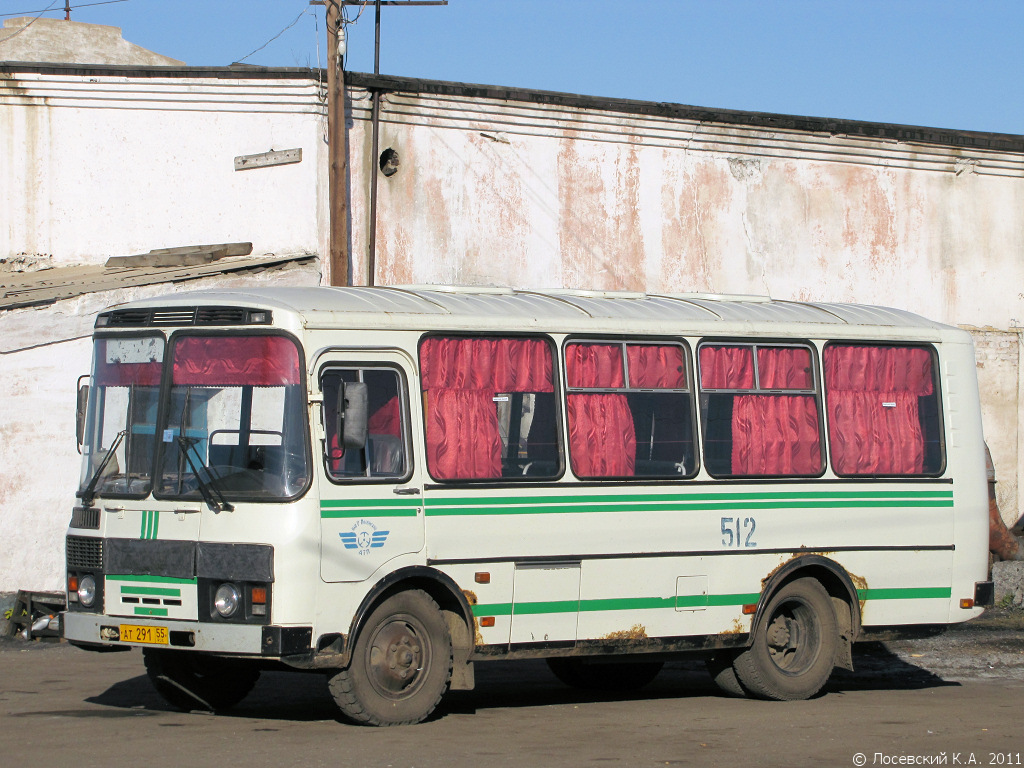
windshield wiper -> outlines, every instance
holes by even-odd
[[[234,507],[226,499],[218,486],[212,473],[208,473],[209,481],[203,479],[197,467],[189,453],[189,448],[199,456],[195,446],[200,439],[180,435],[176,438],[180,449],[195,477],[202,497],[211,509],[218,513],[222,511],[233,511]],[[216,492],[217,499],[213,498]]]
[[[84,506],[88,507],[92,505],[95,495],[96,487],[103,473],[110,461],[114,456],[116,450],[124,439],[127,433],[127,429],[119,431],[115,439],[107,451],[102,461],[92,475],[89,482],[85,488],[77,494],[81,499]]]

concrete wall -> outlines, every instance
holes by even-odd
[[[106,258],[198,243],[253,242],[255,253],[325,253],[326,247],[325,121],[316,77],[307,72],[264,79],[224,73],[217,77],[184,76],[150,70],[150,78],[108,74],[100,70],[87,75],[70,70],[49,74],[0,72],[0,259],[27,257],[54,265],[104,262]],[[235,171],[234,157],[288,149],[302,149],[300,163]]]
[[[0,56],[4,61],[59,62],[78,64],[114,64],[136,66],[181,66],[183,62],[153,52],[124,40],[120,28],[72,21],[28,16],[6,19],[0,34]]]

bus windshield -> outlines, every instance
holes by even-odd
[[[92,493],[133,496],[145,496],[150,490],[155,441],[154,437],[165,341],[160,335],[117,338],[98,338],[95,344],[93,367],[93,383],[83,448],[83,464],[79,495]]]
[[[169,402],[164,423],[159,426],[162,449],[161,472],[156,494],[161,497],[182,498],[204,498],[205,487],[228,499],[277,500],[294,497],[303,491],[309,481],[309,465],[303,418],[303,402],[298,348],[285,336],[179,335],[173,340]]]

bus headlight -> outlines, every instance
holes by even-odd
[[[229,583],[225,583],[220,585],[216,591],[214,598],[214,606],[217,612],[222,616],[226,618],[235,614],[238,609],[240,602],[240,594],[238,588],[233,584]]]
[[[77,592],[78,597],[81,605],[85,607],[92,607],[96,599],[97,591],[95,578],[91,575],[84,575],[79,581]]]

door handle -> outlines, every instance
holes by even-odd
[[[415,487],[403,487],[393,489],[393,493],[400,495],[417,495],[420,493],[420,489]]]

